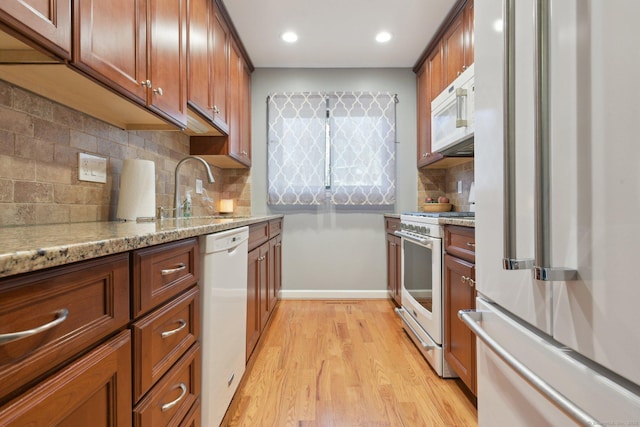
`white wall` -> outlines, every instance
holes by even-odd
[[[252,76],[252,215],[285,213],[283,240],[283,298],[386,297],[386,257],[383,213],[416,210],[417,179],[416,160],[416,75],[409,69],[256,69]],[[384,91],[398,94],[397,115],[397,200],[395,209],[361,209],[341,210],[329,205],[314,209],[286,209],[267,206],[267,168],[266,161],[267,135],[266,98],[269,93],[284,91]]]

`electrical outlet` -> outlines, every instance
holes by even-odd
[[[457,182],[457,193],[462,193],[462,182],[463,181],[459,180]]]
[[[202,194],[203,192],[203,181],[199,179],[196,179],[196,181],[195,190],[196,194]]]
[[[103,157],[83,153],[79,153],[78,158],[78,179],[81,181],[85,181],[102,183],[106,183],[107,179],[107,159]]]

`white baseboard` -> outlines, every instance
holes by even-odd
[[[388,298],[388,292],[385,290],[281,290],[280,295],[281,299],[301,299],[306,300],[319,299],[342,299],[346,300],[351,299],[384,299]]]

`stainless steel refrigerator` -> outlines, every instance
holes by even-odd
[[[640,135],[639,89],[634,86],[640,75],[640,0],[475,0],[475,164],[477,279],[477,311],[460,314],[478,336],[478,416],[480,426],[640,425]]]

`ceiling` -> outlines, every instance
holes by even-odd
[[[232,0],[224,0],[224,4],[249,55],[255,68],[412,68],[447,14],[456,0]],[[288,45],[279,36],[286,31],[295,31],[299,37],[297,42]],[[383,45],[374,40],[377,33],[384,30],[390,32],[393,38]]]

